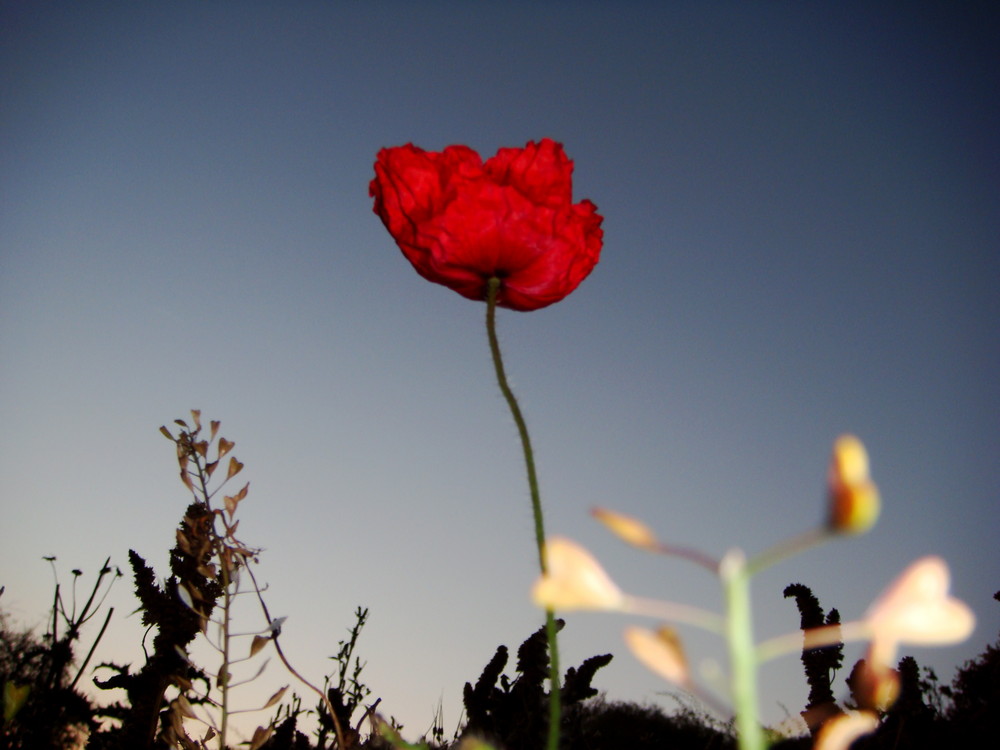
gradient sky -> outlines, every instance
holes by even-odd
[[[769,571],[754,583],[758,636],[795,629],[799,614],[781,589],[798,580],[850,620],[914,559],[933,552],[948,559],[955,590],[980,616],[976,633],[959,648],[910,650],[945,679],[996,637],[1000,468],[1000,103],[1000,25],[995,3],[336,3],[21,3],[0,4],[0,579],[3,608],[28,625],[43,621],[53,588],[45,555],[56,555],[64,584],[75,566],[92,574],[107,556],[123,568],[133,547],[162,572],[187,498],[160,426],[199,407],[236,445],[252,490],[241,507],[243,540],[264,548],[259,569],[273,614],[287,616],[283,642],[300,670],[320,681],[359,604],[372,610],[359,646],[366,682],[413,738],[428,729],[440,700],[449,733],[459,720],[462,684],[477,677],[499,643],[514,647],[543,621],[527,596],[536,572],[528,494],[515,430],[492,376],[483,323],[485,307],[417,277],[372,212],[367,189],[378,148],[412,142],[431,150],[462,142],[485,154],[548,136],[562,142],[576,163],[574,197],[594,200],[606,221],[603,260],[573,296],[543,311],[498,315],[508,370],[535,440],[548,529],[588,545],[627,591],[719,608],[719,587],[698,567],[629,550],[588,517],[592,505],[608,506],[645,519],[663,538],[720,555],[732,545],[754,552],[823,519],[825,470],[833,439],[849,430],[866,441],[885,504],[880,524],[866,536],[837,541]],[[572,613],[562,641],[566,667],[600,652],[617,655],[594,681],[612,697],[674,705],[666,685],[638,665],[620,642],[626,616]],[[774,722],[801,709],[807,689],[793,655],[762,670],[764,718]],[[117,616],[99,658],[139,661],[141,630],[127,579],[110,596]],[[693,663],[724,656],[720,642],[683,629]],[[289,680],[274,663],[261,693]]]

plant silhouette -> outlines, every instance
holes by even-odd
[[[508,648],[501,644],[474,686],[466,682],[462,695],[468,721],[461,735],[478,737],[505,747],[529,750],[544,747],[550,696],[544,685],[550,667],[546,628],[542,627],[526,639],[517,650],[516,676],[513,680],[502,672],[508,661]],[[597,695],[598,691],[590,685],[597,670],[607,665],[614,657],[610,654],[587,658],[578,668],[568,669],[562,682],[562,702],[567,709]],[[564,628],[565,620],[557,619],[557,630]]]

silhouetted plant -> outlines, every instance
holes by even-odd
[[[518,675],[513,681],[503,671],[508,659],[507,646],[500,645],[474,686],[467,682],[462,695],[468,720],[461,735],[479,737],[500,743],[503,747],[527,750],[544,747],[549,695],[543,687],[550,669],[547,636],[547,630],[544,626],[527,638],[518,649],[516,667]],[[590,684],[596,671],[612,661],[611,653],[586,659],[578,668],[568,669],[563,681],[562,696],[563,706],[570,707],[598,694]],[[561,630],[566,623],[561,619],[556,621],[557,630]],[[563,737],[561,746],[567,746],[567,739]]]
[[[831,685],[832,679],[843,664],[843,642],[811,649],[803,648],[801,657],[809,689],[807,703],[802,715],[811,732],[815,733],[825,720],[842,711],[837,705]],[[804,631],[825,626],[835,626],[840,624],[840,614],[835,608],[825,614],[818,600],[808,587],[799,582],[786,587],[783,592],[785,598],[794,597],[800,614],[800,627]]]
[[[595,750],[728,750],[735,747],[735,740],[731,733],[714,726],[708,717],[689,709],[670,716],[657,706],[609,700],[601,696],[584,703],[577,703],[569,707],[563,727],[564,747],[570,749]]]
[[[15,631],[8,624],[4,615],[0,611],[0,685],[3,689],[3,712],[0,718],[0,749],[20,749],[80,747],[97,728],[96,707],[76,687],[93,653],[104,634],[114,610],[109,607],[103,623],[86,656],[74,672],[74,644],[80,639],[82,627],[98,613],[113,581],[122,574],[109,566],[109,557],[101,567],[86,602],[78,608],[76,590],[83,571],[74,568],[72,591],[69,605],[65,600],[57,576],[51,614],[45,634],[39,640],[29,631]],[[55,557],[46,557],[51,564]]]
[[[143,624],[156,631],[152,653],[138,672],[131,674],[129,665],[104,664],[116,674],[96,683],[103,688],[124,688],[130,707],[116,706],[108,712],[121,718],[121,727],[102,738],[102,748],[130,750],[161,745],[196,750],[207,747],[208,741],[217,738],[219,749],[226,749],[231,689],[260,675],[263,665],[249,680],[236,681],[231,670],[235,664],[252,659],[271,639],[277,626],[272,622],[261,632],[236,635],[232,627],[233,603],[241,594],[240,575],[259,553],[236,538],[236,508],[248,494],[249,484],[222,500],[222,508],[213,507],[212,500],[227,482],[242,470],[243,464],[230,455],[224,479],[212,490],[210,480],[235,444],[218,435],[220,422],[212,421],[207,439],[203,437],[199,410],[192,410],[193,426],[181,419],[174,422],[182,428],[176,437],[164,426],[160,431],[175,444],[181,479],[194,497],[176,533],[176,543],[170,554],[171,577],[161,586],[156,581],[155,572],[135,550],[129,552]],[[192,662],[187,649],[200,634],[220,654],[221,664],[209,674]],[[199,739],[188,736],[185,720],[199,720],[209,728]],[[236,638],[253,636],[246,657],[235,657],[233,650]],[[257,727],[249,750],[260,748],[273,727]],[[261,708],[276,704],[286,688],[280,689]],[[173,688],[176,692],[168,702],[167,693]]]
[[[350,630],[348,638],[338,642],[339,649],[337,654],[328,658],[336,662],[335,675],[325,676],[324,684],[325,699],[321,699],[312,712],[301,709],[301,696],[293,695],[293,705],[280,708],[273,723],[276,727],[275,736],[262,746],[262,750],[313,748],[323,750],[333,747],[338,725],[343,735],[343,748],[360,747],[361,728],[381,700],[376,700],[352,727],[353,716],[372,690],[360,680],[365,664],[354,654],[358,639],[368,617],[368,608],[358,607],[355,611],[355,623]],[[308,738],[298,730],[298,716],[315,712],[318,722],[315,745],[309,744]],[[337,722],[331,717],[331,707]]]
[[[986,747],[1000,735],[1000,636],[996,642],[988,645],[978,657],[965,663],[958,671],[947,694],[951,700],[951,707],[944,713],[955,734],[955,747]],[[995,600],[1000,601],[1000,590],[993,595]]]

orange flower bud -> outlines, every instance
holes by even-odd
[[[868,456],[863,443],[854,435],[843,435],[835,443],[828,477],[829,493],[829,508],[828,527],[836,533],[857,534],[866,532],[876,523],[880,510],[880,498],[878,488],[870,478]]]
[[[642,522],[632,517],[602,508],[594,508],[591,512],[593,516],[618,537],[630,545],[643,549],[656,549],[658,543],[652,531]]]
[[[872,652],[870,649],[866,659],[862,660],[852,674],[851,693],[860,708],[884,714],[895,702],[898,697],[900,689],[900,679],[898,671],[888,667],[872,658]]]

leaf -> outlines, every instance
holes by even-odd
[[[30,691],[30,685],[16,685],[11,681],[7,680],[4,684],[3,691],[3,715],[5,724],[10,722],[22,707],[27,699]]]
[[[278,703],[281,699],[288,688],[288,684],[275,692],[261,708],[261,710],[266,709]]]
[[[218,446],[218,458],[220,459],[229,453],[235,445],[235,442],[230,441],[220,436]]]
[[[241,471],[244,465],[240,462],[234,457],[231,457],[227,474],[227,480],[231,478]]]
[[[274,730],[272,725],[266,728],[267,729],[258,726],[255,730],[252,738],[250,742],[250,750],[258,750],[270,737]]]
[[[185,718],[196,719],[198,718],[193,709],[190,703],[184,695],[180,694],[177,698],[177,703],[181,713]]]
[[[161,426],[159,429],[162,434],[166,437],[172,441],[176,441],[172,434],[170,432],[165,426]]]
[[[264,648],[271,639],[265,636],[255,635],[252,641],[249,656],[251,657],[255,656],[260,650]]]

